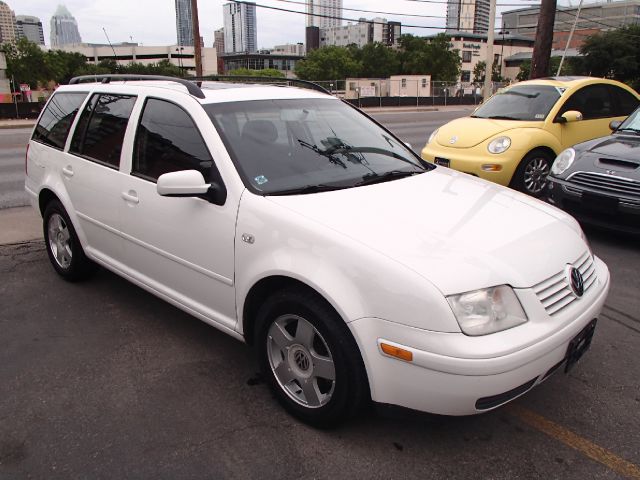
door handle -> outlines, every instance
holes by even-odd
[[[122,192],[122,198],[126,201],[130,203],[138,204],[139,203],[139,199],[136,192],[132,190],[131,190],[127,192]]]
[[[74,174],[72,167],[68,165],[62,168],[62,172],[65,176],[70,177],[72,177]]]

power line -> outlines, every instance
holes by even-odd
[[[350,18],[339,16],[304,12],[278,7],[260,4],[243,0],[229,0],[234,3],[239,4],[245,4],[266,9],[291,13],[301,14],[301,15],[325,18],[342,20],[350,22],[360,23],[361,19]],[[414,25],[402,23],[402,27],[409,28],[436,30],[446,30],[447,26],[436,26]],[[365,20],[365,22],[374,25],[387,25],[387,23],[370,20]],[[474,32],[474,28],[460,28],[455,31],[465,31]],[[502,30],[500,27],[493,30]]]
[[[439,4],[449,4],[448,0],[403,0],[407,1],[420,3]],[[526,7],[529,5],[524,5],[521,3],[497,3],[496,5],[497,7],[504,6],[511,6]],[[456,2],[457,4],[462,5],[474,5],[476,4],[471,2],[467,3],[461,2]],[[539,5],[530,5],[534,7]],[[527,2],[530,4],[533,2]]]
[[[376,11],[367,10],[350,8],[342,7],[341,11],[343,10],[366,13],[378,14],[398,16],[412,17],[425,18],[433,18],[442,19],[447,17],[445,16],[439,16],[416,14],[396,13],[392,12]],[[302,1],[288,0],[273,0],[281,2],[302,5],[307,5],[307,2]]]

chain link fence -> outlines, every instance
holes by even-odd
[[[430,81],[429,76],[417,79],[368,79],[356,78],[343,80],[325,81],[313,81],[331,93],[360,107],[423,106],[462,105],[477,105],[482,102],[484,84],[479,82],[450,82]],[[509,83],[492,82],[492,94]]]

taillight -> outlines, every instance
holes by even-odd
[[[29,146],[30,144],[28,143],[26,147],[25,160],[25,175],[29,176],[28,175],[28,158]]]

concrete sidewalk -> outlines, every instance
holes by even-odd
[[[19,243],[35,240],[39,240],[43,238],[42,225],[42,220],[38,213],[30,206],[25,207],[17,207],[4,209],[0,209],[0,245]]]
[[[36,119],[4,119],[0,121],[0,129],[10,129],[27,128],[31,128],[36,124]]]

